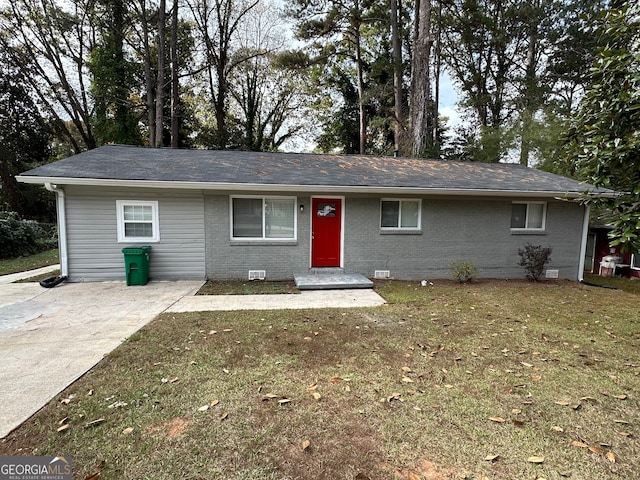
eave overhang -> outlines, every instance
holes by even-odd
[[[17,181],[30,184],[52,184],[60,186],[69,185],[100,187],[178,189],[183,190],[262,192],[326,194],[342,194],[346,193],[394,195],[403,194],[449,196],[515,197],[576,199],[582,197],[586,194],[606,198],[613,198],[618,195],[614,192],[574,192],[521,190],[509,189],[505,190],[493,189],[442,188],[393,186],[327,185],[248,183],[202,182],[168,181],[131,180],[93,178],[51,177],[21,175],[15,177]]]

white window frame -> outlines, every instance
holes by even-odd
[[[230,236],[231,240],[238,241],[263,242],[297,242],[297,219],[298,215],[297,200],[296,196],[259,195],[234,195],[230,196],[229,209],[229,218]],[[262,237],[238,237],[234,236],[234,225],[233,199],[262,199]],[[293,237],[266,237],[266,229],[265,204],[268,199],[284,200],[293,200]]]
[[[156,243],[160,241],[160,234],[158,201],[126,200],[116,200],[117,224],[117,239],[118,243]],[[124,206],[150,206],[152,210],[152,237],[126,237],[125,232]]]
[[[640,260],[640,249],[639,251],[632,253],[630,261],[630,268],[634,270],[640,270],[640,266],[636,266],[635,267],[635,262],[639,260]],[[639,264],[640,265],[640,261]]]
[[[517,204],[521,205],[523,204],[527,206],[526,210],[525,223],[525,227],[521,228],[516,228],[512,227],[509,229],[513,232],[542,232],[546,231],[547,204],[547,202],[543,201],[512,201],[512,207]],[[528,227],[529,221],[529,209],[530,205],[543,205],[542,220],[542,225],[538,228]],[[512,216],[512,210],[511,213]]]
[[[379,226],[382,231],[405,231],[416,232],[421,230],[422,212],[422,199],[416,198],[382,198],[380,201],[380,207]],[[394,227],[386,227],[382,226],[382,208],[383,202],[399,202],[398,226]],[[418,219],[416,227],[402,227],[402,202],[410,202],[418,204]]]

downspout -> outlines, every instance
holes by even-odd
[[[58,222],[58,232],[59,250],[61,269],[61,277],[68,278],[68,263],[67,240],[66,217],[65,191],[57,186],[50,183],[45,183],[45,188],[50,191],[56,193],[57,218]]]
[[[590,207],[587,205],[585,205],[583,224],[582,237],[579,262],[578,279],[579,283],[584,281],[584,269],[586,249],[588,234],[588,230],[590,214]]]

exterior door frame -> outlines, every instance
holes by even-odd
[[[344,241],[345,219],[345,197],[338,195],[313,195],[310,199],[310,206],[309,210],[310,220],[310,227],[309,236],[310,240],[309,247],[309,262],[310,268],[325,268],[323,267],[314,267],[313,262],[313,247],[314,237],[313,239],[314,216],[315,212],[313,207],[314,199],[325,199],[329,200],[333,199],[340,200],[341,204],[341,213],[340,236],[340,264],[338,268],[343,268],[344,264]]]

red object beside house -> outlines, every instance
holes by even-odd
[[[615,276],[623,276],[631,278],[640,278],[640,252],[623,252],[620,246],[610,246],[611,239],[609,237],[610,228],[606,226],[593,226],[589,228],[589,236],[587,244],[587,250],[585,258],[585,271],[606,276],[611,276],[615,272]],[[611,265],[608,257],[617,257],[621,259],[614,270]]]

